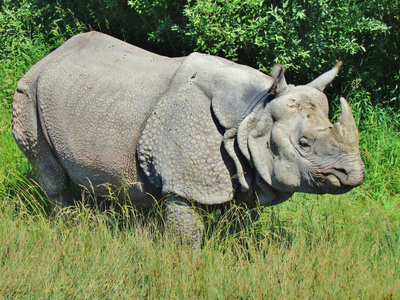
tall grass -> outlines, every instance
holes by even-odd
[[[206,240],[202,251],[198,256],[150,223],[134,222],[123,228],[119,227],[120,217],[109,211],[101,213],[79,206],[54,219],[20,210],[16,212],[13,202],[2,202],[0,219],[0,296],[14,298],[181,298],[193,297],[217,299],[242,298],[341,298],[398,298],[400,283],[399,257],[400,241],[398,228],[387,216],[387,212],[378,204],[362,209],[351,196],[334,197],[298,196],[292,201],[267,211],[261,220],[243,232],[220,239],[218,235],[212,235]]]

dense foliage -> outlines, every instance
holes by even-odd
[[[267,72],[274,63],[282,63],[288,68],[288,80],[297,84],[306,82],[330,67],[338,60],[344,61],[344,67],[334,88],[329,92],[333,95],[344,94],[352,98],[361,93],[367,102],[400,109],[400,7],[395,0],[352,1],[348,0],[333,1],[325,0],[314,1],[296,0],[274,1],[252,0],[235,1],[211,0],[186,1],[110,0],[55,1],[45,0],[1,0],[2,10],[0,22],[1,55],[24,51],[21,45],[32,43],[42,47],[45,43],[50,49],[58,46],[69,37],[81,31],[99,30],[155,52],[172,56],[187,54],[194,50],[222,56],[253,66]]]
[[[394,92],[387,100],[395,102],[395,89],[398,93],[400,57],[399,59],[400,9],[397,1],[330,1],[324,0],[316,1],[286,0],[273,2],[252,0],[227,2],[206,0],[204,1],[194,1],[186,7],[184,13],[189,19],[188,32],[196,42],[196,47],[204,51],[222,55],[246,62],[259,68],[268,69],[273,62],[283,64],[295,75],[295,79],[304,82],[313,78],[323,69],[327,69],[338,60],[344,61],[344,69],[341,75],[343,81],[350,85],[348,89],[358,90],[362,88],[373,93],[382,92]]]

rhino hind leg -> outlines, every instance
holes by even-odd
[[[200,249],[203,237],[203,225],[201,217],[199,213],[195,207],[185,199],[181,197],[173,195],[167,196],[166,209],[166,220],[167,230],[171,233],[176,235],[181,239],[183,243],[189,243],[192,247],[195,252],[199,251]]]
[[[54,212],[58,212],[63,208],[72,204],[73,204],[72,194],[70,187],[70,180],[68,174],[58,160],[50,153],[46,150],[45,152],[40,155],[41,159],[31,161],[34,169],[36,177],[39,183],[43,188],[52,204],[53,204]]]
[[[14,137],[19,147],[28,159],[32,165],[38,182],[46,193],[48,197],[53,204],[56,211],[72,203],[72,195],[70,189],[70,180],[66,171],[54,154],[43,133],[37,116],[36,101],[32,100],[30,96],[29,88],[22,88],[20,87],[14,95],[13,110],[12,129]],[[24,87],[23,82],[19,83]]]

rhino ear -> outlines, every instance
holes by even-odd
[[[274,81],[269,91],[270,93],[275,94],[283,94],[287,88],[288,86],[284,75],[285,71],[285,69],[283,65],[275,65],[272,69],[271,75],[274,80]]]
[[[342,66],[342,62],[340,60],[336,65],[335,67],[321,75],[317,78],[308,84],[307,85],[315,88],[323,92],[323,91],[327,85],[331,83],[336,76],[339,71],[340,67]]]

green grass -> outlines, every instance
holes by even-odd
[[[164,298],[186,298],[190,296],[215,299],[246,298],[275,298],[286,299],[314,297],[319,298],[398,298],[400,283],[399,257],[400,243],[398,225],[378,203],[363,208],[356,202],[355,195],[334,197],[298,196],[292,201],[267,211],[263,218],[244,232],[221,239],[216,235],[211,235],[206,241],[202,251],[198,257],[188,248],[180,246],[151,223],[134,223],[120,228],[115,214],[94,212],[80,206],[57,218],[49,218],[41,214],[33,214],[11,202],[3,202],[0,217],[0,293],[1,297],[46,298]]]
[[[223,216],[211,225],[217,230],[208,233],[202,252],[197,256],[187,247],[181,246],[163,232],[160,217],[129,219],[132,212],[129,207],[101,212],[88,209],[81,205],[67,210],[59,217],[49,215],[46,198],[36,183],[30,166],[14,142],[11,133],[11,99],[18,79],[31,65],[30,61],[20,64],[10,59],[1,61],[3,71],[0,77],[0,298],[56,299],[87,298],[155,298],[249,299],[283,299],[304,298],[337,299],[355,298],[382,299],[400,299],[400,155],[399,113],[373,106],[359,121],[361,153],[368,169],[365,184],[345,195],[335,196],[321,196],[297,194],[289,201],[275,207],[265,209],[261,219],[239,234],[220,236],[219,229],[225,230],[229,224]]]

